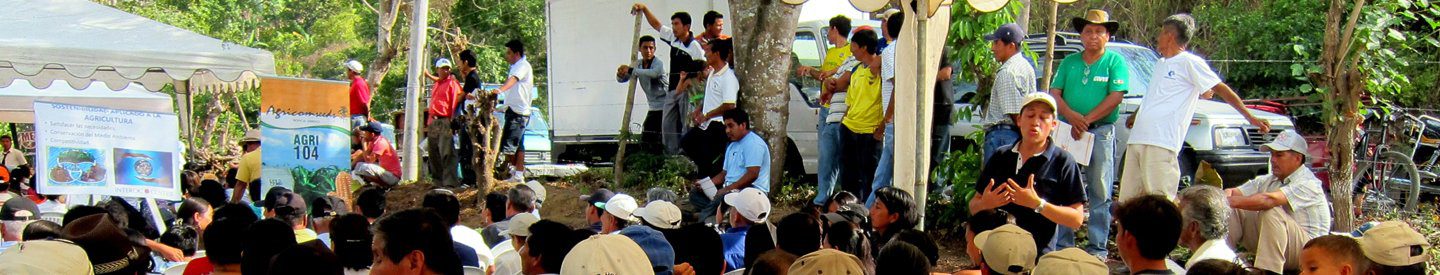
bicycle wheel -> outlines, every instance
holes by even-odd
[[[1379,187],[1378,193],[1395,202],[1395,206],[1402,218],[1414,212],[1418,204],[1420,189],[1420,177],[1416,166],[1409,156],[1393,151],[1389,151],[1381,154],[1379,162],[1372,165],[1374,173],[1370,175],[1375,181],[1375,185]]]

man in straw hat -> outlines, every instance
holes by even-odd
[[[243,152],[240,158],[239,165],[236,174],[237,183],[234,188],[230,202],[235,203],[241,202],[245,197],[247,190],[250,194],[250,201],[259,201],[261,169],[261,154],[260,150],[261,144],[260,133],[259,129],[251,129],[246,132],[244,138],[239,142]]]
[[[1305,165],[1309,147],[1300,135],[1292,130],[1286,130],[1261,149],[1271,152],[1271,174],[1257,177],[1236,188],[1226,189],[1229,204],[1234,210],[1227,221],[1229,225],[1228,240],[1231,247],[1241,246],[1254,249],[1256,254],[1255,267],[1282,275],[1285,270],[1295,270],[1299,268],[1299,257],[1303,245],[1310,240],[1327,233],[1331,226],[1331,211],[1321,182]]]
[[[1084,49],[1080,54],[1069,55],[1059,64],[1052,80],[1050,92],[1056,100],[1062,120],[1072,126],[1070,133],[1065,133],[1076,139],[1082,138],[1087,132],[1094,136],[1091,156],[1084,172],[1089,215],[1087,225],[1089,243],[1085,248],[1089,253],[1104,258],[1108,253],[1106,245],[1110,231],[1111,186],[1115,173],[1113,164],[1114,158],[1115,134],[1113,124],[1118,118],[1118,106],[1129,89],[1130,75],[1126,60],[1122,55],[1106,50],[1106,45],[1119,28],[1119,23],[1110,19],[1108,12],[1101,10],[1089,10],[1084,17],[1071,19],[1074,31],[1079,32]],[[1056,248],[1074,247],[1076,243],[1073,230],[1061,227],[1056,236]]]

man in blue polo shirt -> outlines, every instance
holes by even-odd
[[[691,192],[691,205],[702,207],[696,210],[703,221],[711,221],[715,215],[715,209],[720,201],[718,197],[729,193],[747,188],[754,188],[768,194],[770,186],[770,159],[769,148],[764,140],[749,129],[750,118],[746,112],[738,108],[726,111],[723,115],[726,134],[731,141],[725,150],[723,168],[719,173],[710,179],[717,185],[704,186],[708,183],[698,183],[703,185]],[[708,190],[716,190],[713,194]]]

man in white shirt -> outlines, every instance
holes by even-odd
[[[710,44],[711,51],[705,53],[709,75],[705,83],[705,94],[701,108],[693,111],[690,115],[690,120],[697,126],[690,129],[682,139],[682,147],[685,153],[697,166],[697,173],[693,178],[697,179],[716,175],[721,169],[721,157],[729,141],[726,136],[722,116],[726,111],[737,108],[738,93],[740,85],[728,61],[731,57],[733,46],[731,40],[712,40]]]
[[[7,170],[13,170],[22,165],[27,165],[28,163],[23,152],[13,147],[13,140],[11,136],[0,136],[0,150],[0,162]]]
[[[496,90],[492,90],[490,94],[497,94],[504,93],[503,100],[506,108],[501,139],[501,153],[509,155],[512,176],[509,181],[523,182],[524,164],[524,155],[523,136],[529,121],[531,103],[534,93],[533,70],[525,55],[524,45],[521,41],[512,39],[505,44],[506,49],[505,58],[510,65],[505,83]]]
[[[1223,260],[1229,262],[1235,262],[1238,256],[1225,241],[1225,234],[1228,230],[1226,222],[1232,211],[1227,203],[1224,192],[1217,187],[1206,185],[1195,185],[1181,191],[1177,199],[1182,218],[1182,229],[1179,241],[1181,246],[1185,247],[1194,253],[1185,263],[1184,269],[1188,269],[1200,261],[1211,259]]]
[[[1194,32],[1195,20],[1187,14],[1175,14],[1163,21],[1156,49],[1162,57],[1156,64],[1151,83],[1138,112],[1128,118],[1127,123],[1132,129],[1126,150],[1119,194],[1120,201],[1139,196],[1152,194],[1165,196],[1173,200],[1177,191],[1180,177],[1178,155],[1195,111],[1195,105],[1198,98],[1217,94],[1234,108],[1263,133],[1269,133],[1269,126],[1267,122],[1256,117],[1244,106],[1239,96],[1215,74],[1202,58],[1185,50]]]
[[[1233,247],[1238,245],[1256,250],[1255,267],[1282,275],[1285,270],[1295,270],[1299,268],[1299,255],[1304,244],[1315,237],[1326,234],[1331,227],[1331,211],[1320,181],[1305,165],[1309,147],[1303,138],[1292,130],[1285,130],[1270,143],[1261,148],[1271,153],[1271,174],[1257,177],[1236,188],[1226,190],[1229,204],[1234,210],[1229,218],[1228,243]]]

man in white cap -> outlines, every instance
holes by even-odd
[[[1036,264],[1036,258],[1038,254],[1032,234],[1013,224],[1006,224],[995,229],[979,233],[974,238],[976,246],[981,249],[981,259],[979,259],[982,270],[987,270],[989,274],[1015,275],[1028,273]]]
[[[1403,221],[1388,221],[1383,222],[1364,232],[1364,236],[1357,240],[1361,250],[1367,259],[1372,262],[1368,274],[1384,275],[1397,274],[1427,274],[1426,261],[1431,258],[1427,251],[1429,244],[1425,237]]]
[[[1292,130],[1285,130],[1270,143],[1261,148],[1271,153],[1271,173],[1257,177],[1236,188],[1225,189],[1229,204],[1234,210],[1228,220],[1229,228],[1228,241],[1231,247],[1241,246],[1255,249],[1256,256],[1255,267],[1275,273],[1298,269],[1299,257],[1303,245],[1311,239],[1327,233],[1331,226],[1330,206],[1325,197],[1321,182],[1305,164],[1308,156],[1308,146],[1304,138]]]
[[[427,111],[429,115],[426,125],[426,131],[429,172],[438,187],[454,187],[459,186],[458,163],[455,156],[454,131],[451,126],[456,105],[461,95],[461,90],[458,82],[452,75],[450,71],[452,64],[450,60],[441,57],[435,64],[437,74],[439,78],[434,84]]]
[[[726,270],[734,270],[744,268],[746,235],[752,225],[764,225],[768,219],[771,208],[771,203],[762,191],[754,188],[746,188],[740,191],[728,193],[723,198],[725,205],[730,207],[729,216],[730,228],[720,235],[725,258]]]
[[[682,214],[679,208],[675,205],[667,201],[659,200],[661,201],[651,201],[644,207],[636,209],[633,214],[639,217],[643,224],[657,229],[674,230],[680,227],[682,219]]]
[[[521,260],[521,255],[517,253],[527,244],[528,237],[532,236],[529,227],[541,219],[529,213],[521,213],[515,215],[510,219],[509,228],[501,232],[500,234],[509,235],[509,239],[498,244],[491,250],[491,255],[495,255],[494,265],[496,275],[517,275],[523,273],[523,266]]]
[[[240,142],[243,152],[239,161],[239,166],[236,173],[237,183],[232,191],[232,196],[229,201],[233,203],[238,203],[242,201],[247,191],[252,194],[249,201],[258,201],[258,195],[260,191],[261,163],[261,157],[260,146],[261,148],[260,131],[257,129],[251,129],[246,132],[244,137]]]
[[[602,206],[604,212],[601,216],[602,229],[600,234],[612,234],[628,226],[634,222],[638,222],[639,220],[634,213],[638,208],[638,202],[632,197],[625,194],[616,194]]]
[[[590,237],[578,243],[565,257],[561,266],[561,274],[654,274],[653,267],[643,249],[631,239],[622,235],[598,234]]]
[[[361,74],[363,71],[363,66],[358,60],[349,60],[343,64],[346,68],[346,76],[350,81],[349,94],[350,110],[350,114],[352,121],[352,128],[360,126],[369,119],[370,107],[372,100],[372,94],[367,82]]]

